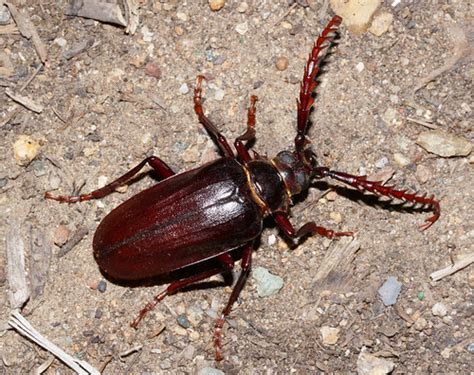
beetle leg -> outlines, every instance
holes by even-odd
[[[200,122],[209,133],[210,133],[217,143],[218,146],[225,157],[229,157],[233,158],[234,155],[226,139],[219,131],[215,125],[205,116],[202,105],[202,89],[201,87],[204,76],[198,74],[196,81],[196,86],[194,90],[194,110],[197,115]]]
[[[222,267],[217,267],[190,277],[172,283],[163,291],[157,295],[141,310],[136,318],[129,324],[136,329],[139,323],[147,313],[155,308],[155,306],[167,296],[171,295],[188,286],[205,279],[220,273],[231,270],[234,266],[234,261],[229,253],[224,253],[217,256],[217,260],[221,263]]]
[[[149,164],[158,174],[160,178],[165,179],[175,174],[171,168],[162,160],[155,156],[150,156],[145,159],[136,166],[120,177],[109,184],[88,194],[76,195],[54,195],[48,192],[45,193],[45,198],[55,200],[61,202],[74,203],[94,199],[99,199],[115,191],[115,189],[123,185],[140,171],[145,164]]]
[[[237,281],[232,291],[226,306],[223,310],[220,317],[216,320],[215,324],[214,339],[214,343],[216,352],[215,357],[218,362],[223,359],[221,352],[222,342],[221,344],[222,330],[223,326],[225,322],[226,318],[230,313],[233,305],[236,301],[248,277],[251,267],[252,256],[253,248],[253,242],[249,242],[244,249],[241,262],[241,272]]]
[[[315,222],[310,222],[303,225],[300,229],[296,230],[295,229],[289,220],[287,214],[282,212],[275,212],[273,216],[278,226],[287,236],[291,238],[296,239],[309,235],[317,234],[331,239],[335,237],[344,236],[354,236],[353,232],[336,232],[332,230],[316,225]]]
[[[236,139],[234,143],[238,155],[243,162],[248,162],[251,160],[251,156],[242,141],[250,141],[254,139],[256,134],[255,130],[256,116],[256,103],[258,99],[256,95],[251,95],[251,101],[249,109],[248,107],[248,112],[247,129],[245,133],[238,137]]]
[[[383,186],[380,181],[368,181],[365,176],[356,176],[341,172],[333,171],[324,167],[317,167],[314,171],[316,177],[322,178],[325,177],[330,177],[354,187],[361,191],[367,191],[374,194],[379,194],[390,198],[394,198],[410,202],[417,203],[432,210],[433,214],[432,216],[426,219],[424,224],[420,225],[420,230],[426,230],[440,218],[440,205],[438,201],[434,199],[434,196],[428,197],[425,195],[419,195],[416,193],[407,193],[406,190],[398,190],[391,186]]]

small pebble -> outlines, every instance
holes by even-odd
[[[260,267],[256,267],[253,272],[252,276],[255,282],[257,290],[258,297],[265,297],[270,296],[277,293],[283,286],[283,280],[281,277],[271,274],[266,268]]]
[[[357,375],[383,375],[392,372],[395,366],[394,362],[381,358],[377,357],[372,354],[368,353],[364,346],[358,357],[357,362]]]
[[[414,328],[418,331],[423,331],[427,326],[427,320],[422,317],[418,318],[414,324]]]
[[[416,177],[419,182],[423,184],[425,183],[431,178],[432,174],[430,169],[429,168],[422,165],[418,165],[416,169]]]
[[[226,374],[222,371],[218,369],[209,367],[205,367],[201,369],[200,369],[197,374],[200,375],[224,375]]]
[[[62,224],[57,227],[55,233],[54,231],[53,240],[54,244],[55,244],[60,247],[64,245],[68,240],[70,233],[69,229],[64,225],[63,226]]]
[[[2,3],[0,6],[0,25],[6,25],[10,23],[11,17],[10,13],[7,6],[2,4],[4,3],[2,1]]]
[[[469,353],[474,354],[474,342],[470,343],[469,343],[466,348]]]
[[[241,35],[243,35],[247,33],[248,29],[248,23],[246,22],[244,22],[237,25],[236,24],[235,30]]]
[[[382,116],[382,120],[389,125],[393,125],[398,116],[398,113],[396,109],[392,107],[388,107]]]
[[[159,367],[163,370],[166,370],[171,368],[172,366],[171,361],[169,359],[165,359],[163,360],[159,363]]]
[[[394,153],[393,156],[394,161],[401,167],[405,167],[409,165],[411,162],[411,160],[404,155],[400,153]]]
[[[188,21],[188,15],[186,13],[182,12],[177,12],[176,17],[177,15],[177,17],[180,21],[184,21],[184,22]]]
[[[55,38],[53,42],[59,46],[61,47],[65,47],[67,44],[67,40],[61,37],[57,37],[59,38]]]
[[[334,223],[338,224],[342,222],[342,215],[338,212],[331,212],[329,216]]]
[[[273,234],[272,234],[268,236],[268,244],[269,246],[273,246],[276,242],[277,241],[277,237]]]
[[[180,326],[176,326],[173,328],[173,332],[180,336],[187,336],[187,330],[184,328]]]
[[[225,3],[225,1],[223,0],[209,0],[209,5],[211,10],[214,11],[218,11],[224,7]]]
[[[40,160],[36,160],[32,162],[32,164],[33,170],[36,177],[40,177],[46,174],[46,165],[44,161]]]
[[[222,101],[225,95],[225,91],[222,89],[218,89],[215,91],[214,98],[218,101]]]
[[[329,201],[335,201],[338,195],[335,191],[331,191],[326,195],[326,199]]]
[[[332,10],[337,14],[342,17],[344,24],[350,32],[360,34],[366,31],[374,14],[380,5],[380,0],[349,1],[347,0],[331,0],[330,2]]]
[[[105,280],[100,280],[99,284],[98,282],[97,290],[102,293],[106,293],[105,292],[107,288],[107,284]]]
[[[149,31],[148,25],[147,27],[146,25],[141,28],[141,33],[145,42],[152,42],[154,34],[154,33]]]
[[[19,165],[24,166],[28,165],[37,155],[40,147],[39,142],[35,140],[31,137],[27,135],[20,135],[15,143],[14,142],[13,148],[14,152],[14,156],[16,160]]]
[[[276,67],[279,71],[283,71],[287,69],[288,67],[289,61],[287,57],[285,56],[279,56],[276,60],[276,64],[275,62]]]
[[[356,69],[358,73],[360,73],[364,70],[365,66],[363,62],[359,62],[356,66]]]
[[[186,329],[190,328],[191,325],[189,320],[188,319],[185,315],[178,315],[176,319],[179,325],[184,328]]]
[[[103,315],[103,313],[101,309],[97,308],[95,312],[94,317],[96,319],[101,319],[101,318]]]
[[[202,321],[204,312],[203,311],[199,306],[192,306],[188,309],[187,313],[187,317],[189,321],[189,322],[193,327],[197,327],[200,323]]]
[[[432,314],[435,316],[442,317],[446,316],[448,312],[447,308],[443,303],[439,302],[435,304],[434,304],[432,308]]]
[[[427,151],[443,157],[466,156],[470,154],[472,150],[472,143],[467,140],[466,138],[445,132],[441,130],[434,130],[423,132],[417,137],[416,143]]]
[[[375,166],[380,169],[384,168],[388,163],[389,162],[387,157],[383,156],[385,157],[383,157],[375,162]]]
[[[152,62],[150,62],[146,64],[144,70],[146,75],[154,78],[159,79],[161,78],[162,74],[161,70],[157,64]]]
[[[242,2],[238,5],[237,10],[240,13],[245,13],[247,11],[249,7],[247,3],[246,2]]]
[[[368,30],[369,32],[378,37],[379,37],[383,34],[388,31],[392,23],[394,18],[392,14],[387,12],[383,12],[383,13],[378,14],[374,17],[371,25]]]
[[[381,299],[385,306],[390,306],[395,304],[400,293],[402,285],[395,277],[391,276],[385,281],[385,283],[378,289],[378,293]]]
[[[420,301],[423,301],[425,298],[425,293],[422,291],[421,290],[418,294],[418,296],[417,296]]]
[[[322,340],[325,345],[334,345],[337,343],[339,336],[340,329],[327,326],[321,326],[320,331],[322,336]]]
[[[180,93],[184,95],[188,93],[189,92],[189,88],[187,84],[185,83],[184,83],[180,86],[179,91]]]

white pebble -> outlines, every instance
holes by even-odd
[[[246,22],[244,22],[237,25],[236,24],[235,30],[241,35],[243,35],[247,33],[248,31],[248,23]]]
[[[358,73],[360,73],[364,70],[365,66],[363,62],[359,62],[356,66],[356,71],[357,69]]]
[[[183,95],[188,93],[189,92],[189,88],[187,84],[185,83],[184,83],[180,86],[179,91],[182,95],[183,93]]]
[[[435,316],[442,317],[446,316],[448,312],[447,308],[443,303],[439,302],[432,306],[432,314]]]

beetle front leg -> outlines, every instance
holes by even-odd
[[[197,115],[200,122],[205,128],[214,138],[222,153],[227,157],[233,158],[234,155],[226,139],[219,131],[215,125],[205,116],[202,105],[202,82],[205,76],[199,75],[196,81],[196,86],[194,90],[194,110]]]
[[[314,222],[310,222],[303,225],[300,229],[296,230],[295,229],[289,220],[287,214],[281,212],[277,212],[272,214],[275,221],[280,229],[289,237],[293,239],[298,239],[305,236],[317,234],[331,239],[335,237],[346,236],[352,236],[355,234],[352,232],[338,232],[318,226]]]
[[[217,260],[221,263],[222,267],[218,267],[178,281],[172,283],[163,291],[157,295],[139,312],[138,316],[134,319],[130,325],[136,329],[139,323],[147,313],[155,308],[155,306],[167,296],[171,295],[188,286],[205,279],[225,271],[230,271],[234,266],[234,261],[230,254],[225,253],[218,256]]]
[[[74,195],[55,195],[48,192],[45,193],[45,198],[55,200],[60,202],[73,203],[95,199],[100,199],[115,191],[115,189],[123,185],[140,171],[145,164],[149,164],[158,174],[161,179],[165,179],[175,174],[173,170],[162,160],[155,156],[150,156],[145,159],[136,166],[120,177],[109,184],[88,194]]]
[[[214,339],[215,351],[216,349],[215,357],[218,362],[223,359],[221,351],[222,343],[221,344],[222,330],[223,326],[225,322],[226,318],[230,313],[233,305],[236,301],[239,296],[242,289],[247,279],[251,268],[251,264],[253,248],[253,242],[248,243],[243,252],[241,263],[241,272],[237,281],[232,291],[226,306],[223,310],[220,317],[216,320],[215,324]]]

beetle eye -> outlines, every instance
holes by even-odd
[[[287,165],[291,167],[294,165],[295,165],[296,161],[297,161],[295,157],[292,152],[287,151],[283,151],[279,153],[278,153],[277,157],[282,163]]]

